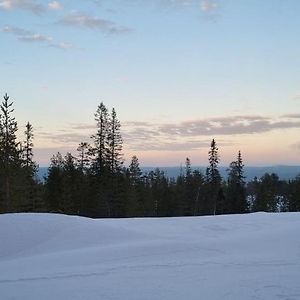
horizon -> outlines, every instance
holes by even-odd
[[[35,137],[34,158],[40,166],[49,165],[52,154],[70,152],[75,155],[78,144],[89,139],[96,129],[93,116],[101,100],[110,110],[114,107],[121,124],[121,131],[124,142],[123,152],[127,165],[135,154],[142,166],[181,166],[189,156],[192,165],[206,165],[211,140],[215,137],[221,160],[220,165],[226,166],[235,159],[240,149],[245,166],[300,165],[300,110],[300,62],[299,58],[300,44],[300,2],[275,0],[258,1],[198,0],[154,0],[147,2],[138,0],[82,1],[0,0],[0,37],[3,45],[0,50],[1,82],[0,95],[8,94],[14,102],[15,116],[18,122],[20,139],[28,120],[33,125]]]

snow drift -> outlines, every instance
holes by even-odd
[[[280,299],[293,300],[300,299],[300,213],[287,213],[277,214],[257,213],[257,214],[208,217],[128,219],[100,219],[96,220],[78,217],[44,214],[14,214],[0,215],[0,281],[1,299],[72,299],[131,300],[234,299]]]

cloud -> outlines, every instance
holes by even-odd
[[[1,1],[0,2],[0,8],[5,10],[20,9],[29,11],[35,14],[40,14],[46,11],[46,6],[36,2],[37,1],[25,0],[3,0]]]
[[[300,151],[300,141],[297,142],[289,146],[291,147],[291,148],[295,150],[296,149],[298,151]]]
[[[12,8],[12,1],[10,0],[4,0],[6,1],[1,1],[0,4],[0,8],[3,9],[8,10]]]
[[[52,41],[54,40],[50,37],[21,28],[17,27],[6,26],[1,30],[4,32],[15,35],[19,41],[23,42],[32,43],[41,43],[45,45],[45,46],[52,47],[65,50],[72,48],[73,48],[73,45],[69,43],[63,42],[59,43],[55,42]]]
[[[200,8],[202,12],[207,13],[211,13],[215,12],[218,7],[218,5],[215,1],[209,0],[202,0],[200,3]]]
[[[61,3],[57,1],[53,1],[48,3],[48,8],[51,10],[61,10],[63,7]]]
[[[253,115],[247,116],[234,116],[202,119],[182,122],[178,124],[175,123],[159,124],[143,122],[126,122],[123,128],[123,132],[124,142],[128,144],[129,148],[135,150],[152,150],[156,149],[167,150],[187,150],[201,147],[203,138],[207,137],[224,136],[259,134],[276,130],[294,128],[300,128],[300,121],[296,120],[300,116],[295,114],[291,114],[277,117],[257,116]],[[205,141],[205,145],[208,143]]]
[[[43,42],[41,43],[47,42],[52,40],[52,38],[41,34],[35,33],[31,31],[16,27],[5,26],[3,29],[4,32],[12,34],[17,36],[17,38],[19,41],[28,42]]]
[[[90,140],[89,135],[82,133],[77,132],[73,132],[69,130],[65,130],[65,132],[61,130],[57,133],[55,133],[39,131],[36,132],[36,138],[37,138],[49,141],[54,143],[60,146],[73,146],[71,145],[77,146],[80,142]]]
[[[196,9],[204,15],[210,15],[214,14],[218,11],[220,7],[219,0],[154,0],[150,1],[140,0],[125,0],[119,1],[109,0],[89,0],[89,1],[99,5],[103,5],[105,3],[118,3],[118,5],[127,6],[145,6],[145,5],[153,7],[156,9],[158,8],[167,9],[171,8],[172,9]]]
[[[300,94],[297,94],[297,95],[293,97],[293,100],[300,101]]]
[[[77,124],[71,124],[71,128],[75,130],[94,130],[92,131],[96,130],[96,125],[94,124],[84,124],[81,123]]]
[[[68,50],[74,48],[75,48],[73,44],[64,42],[60,42],[62,43],[51,43],[47,46],[54,48],[64,50]]]
[[[218,145],[224,147],[234,145],[233,141],[230,140],[232,136],[241,135],[248,135],[264,133],[276,130],[295,128],[300,128],[300,114],[287,114],[281,116],[275,117],[251,115],[245,115],[222,117],[217,117],[177,123],[162,123],[140,122],[123,122],[121,129],[124,145],[127,149],[135,151],[190,151],[209,147],[210,140],[214,137],[218,137]],[[64,145],[73,146],[75,151],[78,144],[83,141],[90,141],[90,137],[96,130],[95,123],[85,124],[80,123],[78,124],[70,124],[69,128],[64,131],[60,131],[56,134],[46,133],[42,134],[43,138],[52,142]]]
[[[22,28],[6,26],[1,30],[5,32],[14,34],[18,36],[23,36],[30,35],[33,33],[30,31],[26,30]]]
[[[105,33],[110,34],[121,34],[128,33],[132,31],[133,30],[127,27],[120,26],[109,20],[104,19],[97,17],[92,16],[88,14],[82,13],[76,12],[78,13],[72,13],[63,17],[59,22],[59,23],[65,25],[65,26],[78,27],[99,30]]]
[[[39,34],[31,34],[33,35],[20,36],[19,39],[20,41],[29,42],[44,42],[51,41],[52,39],[52,38]]]
[[[282,118],[299,119],[300,119],[300,114],[299,114],[293,113],[295,114],[288,114],[282,115]]]
[[[208,148],[211,142],[211,140],[194,141],[193,140],[191,141],[183,141],[185,142],[177,141],[170,141],[166,142],[162,141],[154,143],[150,141],[146,142],[135,143],[130,145],[130,149],[133,151],[189,151],[198,150],[202,148]],[[218,145],[220,146],[221,145],[218,141]]]
[[[203,136],[226,135],[249,134],[262,133],[277,129],[300,128],[300,121],[291,120],[291,118],[281,117],[275,118],[256,116],[233,116],[235,117],[215,118],[184,122],[180,124],[165,124],[160,126],[159,130],[165,134],[181,136]]]

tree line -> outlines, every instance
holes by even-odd
[[[123,144],[121,133],[121,125],[114,108],[110,112],[102,101],[98,106],[94,116],[96,131],[90,138],[91,142],[81,142],[78,146],[76,155],[68,153],[63,157],[59,152],[53,155],[44,181],[40,181],[37,176],[38,166],[33,157],[34,137],[33,126],[29,121],[26,125],[23,140],[17,140],[18,125],[14,115],[13,103],[6,93],[1,104],[0,119],[0,213],[15,212],[52,212],[78,215],[96,218],[105,217],[138,217],[189,216],[243,213],[259,211],[277,212],[282,211],[300,211],[300,174],[292,180],[280,180],[276,174],[266,174],[260,178],[255,178],[246,184],[244,173],[244,167],[241,152],[237,153],[236,158],[228,167],[228,177],[225,181],[220,175],[218,168],[219,162],[219,152],[215,139],[212,140],[208,153],[208,166],[205,173],[192,169],[190,158],[186,158],[185,165],[177,178],[169,178],[158,168],[147,173],[142,173],[137,156],[133,156],[128,167],[125,167],[122,150]]]

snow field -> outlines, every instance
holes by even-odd
[[[284,213],[278,214],[257,213],[255,214],[220,216],[172,218],[118,219],[100,219],[96,220],[78,217],[48,214],[12,214],[0,215],[0,299],[67,299],[138,300],[226,299],[231,300],[264,299],[276,299],[295,300],[300,298],[300,213]]]

